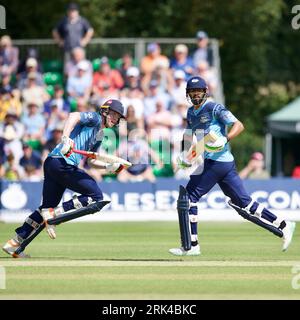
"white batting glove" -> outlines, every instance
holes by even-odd
[[[68,137],[67,136],[63,136],[62,139],[62,143],[61,152],[64,156],[69,157],[71,154],[74,148],[74,141]]]
[[[123,168],[123,165],[120,163],[112,163],[110,164],[106,164],[106,169],[107,173],[116,173],[120,172]]]
[[[226,144],[227,144],[228,140],[225,136],[221,136],[214,142],[207,142],[205,145],[205,149],[208,153],[209,152],[213,153],[222,151]]]
[[[177,158],[177,166],[181,169],[186,169],[192,166],[192,164],[189,160],[188,162],[187,155],[187,151],[182,151],[184,152],[181,152],[179,156]]]

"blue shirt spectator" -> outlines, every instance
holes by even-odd
[[[23,145],[23,149],[24,155],[20,160],[19,164],[24,168],[29,165],[34,167],[36,169],[40,169],[42,165],[42,161],[40,153],[32,149],[28,144],[24,143]]]
[[[184,71],[186,76],[187,81],[189,77],[193,75],[194,71],[194,66],[192,58],[188,56],[188,48],[186,45],[182,44],[178,44],[175,48],[174,54],[174,58],[172,58],[170,64],[170,68],[174,69],[174,71],[176,70],[180,70]]]

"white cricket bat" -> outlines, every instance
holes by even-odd
[[[187,156],[187,160],[191,162],[194,162],[204,151],[204,147],[205,143],[210,142],[215,142],[218,138],[219,136],[213,131],[211,131],[207,134],[195,144],[192,145],[188,151]]]
[[[74,149],[72,152],[80,154],[88,158],[95,159],[99,160],[106,163],[120,163],[125,169],[133,165],[128,161],[116,156],[102,153],[100,153],[89,151],[78,150]]]

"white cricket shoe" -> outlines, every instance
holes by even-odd
[[[288,248],[292,240],[293,234],[296,227],[296,222],[286,221],[286,226],[282,229],[283,235],[283,244],[282,251],[286,251]]]
[[[177,256],[196,256],[201,254],[200,250],[200,246],[198,245],[194,246],[192,246],[190,250],[185,250],[182,248],[175,248],[169,249],[169,253],[170,253]]]
[[[56,238],[55,225],[50,225],[46,222],[50,219],[55,217],[55,213],[53,208],[50,208],[46,209],[42,209],[41,211],[41,215],[43,218],[45,224],[46,230],[48,234],[51,239],[55,239]]]
[[[16,252],[19,247],[20,247],[20,243],[14,239],[9,239],[6,244],[2,247],[3,251],[10,255],[14,258],[29,258],[31,257],[23,252],[22,252],[18,254]]]

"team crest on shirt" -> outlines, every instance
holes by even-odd
[[[201,124],[202,123],[205,123],[211,120],[210,119],[208,116],[202,115],[199,120]]]

